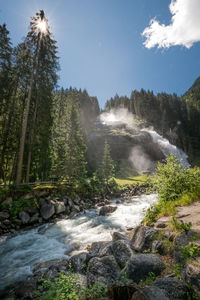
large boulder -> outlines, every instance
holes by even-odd
[[[19,213],[19,217],[22,222],[22,224],[28,224],[30,220],[30,217],[28,213],[24,211],[22,211]]]
[[[85,273],[87,268],[88,258],[88,254],[87,252],[84,252],[80,253],[71,257],[69,261],[69,263],[71,266],[73,271],[76,272],[81,273]]]
[[[148,277],[149,273],[154,273],[156,277],[157,276],[164,270],[165,266],[161,259],[156,255],[154,254],[136,254],[131,257],[128,263],[128,264],[123,271],[127,273],[128,277],[129,278],[135,282],[139,284],[140,280],[145,280],[146,277]]]
[[[152,243],[154,239],[154,237],[157,231],[151,227],[143,226],[138,226],[140,227],[136,228],[135,232],[131,240],[131,247],[135,250],[139,252],[143,252],[145,250],[151,250],[152,246]]]
[[[2,211],[0,213],[0,219],[1,221],[9,218],[9,216],[10,216],[8,212]]]
[[[107,286],[111,286],[119,277],[120,273],[120,269],[114,257],[115,256],[109,255],[111,256],[105,256],[101,258],[95,257],[90,260],[88,264],[87,275],[87,281],[90,286],[96,282],[101,282],[105,284]]]
[[[53,216],[55,212],[55,208],[53,204],[54,203],[48,203],[44,202],[41,207],[40,212],[41,215],[43,219],[47,220]]]
[[[59,213],[65,212],[65,208],[66,210],[65,205],[63,202],[56,202],[55,205],[55,213],[57,214],[61,214]]]
[[[125,235],[119,232],[113,232],[112,237],[113,242],[120,240],[124,240],[129,241],[129,238]]]
[[[139,289],[133,294],[131,300],[170,300],[165,293],[164,290],[159,289],[158,287],[152,286],[146,286],[146,287]]]
[[[184,281],[188,283],[195,291],[199,298],[200,300],[200,257],[198,258],[196,258],[196,260],[194,262],[192,261],[187,262],[184,269],[181,274]]]
[[[104,244],[100,247],[98,254],[99,258],[100,257],[106,256],[113,255],[112,246],[112,242],[108,242]]]
[[[106,244],[108,243],[104,241],[100,241],[98,242],[94,242],[91,244],[89,253],[90,257],[94,257],[99,255],[99,252],[100,248]]]
[[[165,278],[160,278],[156,279],[153,285],[165,291],[165,294],[172,300],[180,300],[187,299],[187,294],[188,290],[186,285],[182,280],[181,282],[178,278],[168,277],[163,277]]]
[[[104,216],[110,213],[114,213],[112,212],[116,211],[117,207],[111,206],[105,206],[101,207],[101,208],[99,212],[99,216]]]
[[[126,240],[118,240],[114,242],[113,243],[112,248],[113,254],[117,262],[120,267],[120,268],[124,268],[129,260],[133,254],[133,252],[128,241]]]
[[[193,235],[192,231],[187,231],[189,232],[184,232],[184,233],[176,237],[174,251],[174,259],[176,263],[184,263],[184,258],[180,250],[180,248],[185,246],[189,244],[189,242],[193,240]]]

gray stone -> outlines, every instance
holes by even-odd
[[[65,208],[66,210],[65,205],[63,202],[56,202],[55,206],[55,210],[56,214],[61,214],[59,213],[65,212]]]
[[[119,277],[120,273],[120,269],[118,265],[115,260],[114,256],[105,256],[101,258],[95,257],[90,260],[88,264],[87,275],[87,281],[90,286],[96,282],[100,282],[104,283],[107,286],[111,286]]]
[[[35,213],[30,219],[30,223],[33,224],[38,222],[39,220],[39,213]]]
[[[98,256],[100,248],[105,244],[108,243],[104,241],[100,241],[98,242],[94,242],[91,244],[89,254],[90,252],[90,257],[93,257]]]
[[[165,291],[166,295],[171,299],[176,300],[181,300],[187,298],[187,292],[188,290],[186,284],[182,281],[178,280],[178,278],[163,277],[165,278],[159,278],[154,281],[153,286],[155,286]]]
[[[112,206],[105,206],[101,207],[101,208],[99,212],[99,216],[105,216],[106,214],[113,213],[115,210],[116,212],[117,206],[116,207]]]
[[[71,257],[69,261],[69,264],[71,264],[72,270],[75,272],[81,273],[85,274],[86,272],[88,260],[88,254],[87,252],[84,252],[80,253]]]
[[[22,210],[19,214],[19,218],[21,219],[23,225],[24,224],[28,224],[30,220],[30,217],[28,213],[23,211]]]
[[[52,203],[46,204],[48,203],[43,203],[42,207],[41,205],[40,213],[43,218],[43,219],[47,220],[53,216],[55,212],[55,208],[53,204]]]
[[[112,234],[112,238],[113,242],[117,241],[118,240],[125,240],[130,242],[128,237],[125,235],[119,232],[115,232]]]
[[[113,243],[112,248],[113,254],[117,262],[120,267],[120,268],[124,268],[129,260],[133,254],[133,252],[128,241],[124,240],[118,240],[114,242]]]
[[[131,247],[135,250],[139,252],[143,252],[145,250],[151,250],[152,244],[155,234],[158,231],[150,227],[144,226],[138,226],[140,227],[136,228],[135,232],[131,240]]]
[[[154,254],[136,254],[131,257],[128,263],[128,264],[123,271],[127,273],[128,277],[129,278],[133,280],[134,282],[139,283],[141,279],[142,280],[146,280],[145,279],[149,274],[151,272],[155,274],[157,276],[164,270],[165,266],[161,259],[156,255]]]
[[[174,253],[174,257],[175,263],[184,263],[184,259],[182,254],[180,250],[180,247],[186,246],[189,242],[193,240],[193,236],[191,231],[187,231],[189,232],[186,232],[177,237],[175,241]]]
[[[108,242],[104,244],[100,247],[98,254],[99,258],[100,257],[106,256],[113,255],[112,246],[112,242]]]
[[[17,299],[34,299],[34,293],[36,289],[36,280],[32,278],[33,279],[25,281],[21,284],[15,289],[15,293],[17,297]]]
[[[181,274],[184,281],[186,281],[195,291],[199,297],[200,300],[200,258],[196,258],[196,261],[194,262],[187,262],[184,269]]]
[[[164,247],[162,241],[156,240],[154,240],[152,244],[152,252],[156,252],[162,255],[164,252]]]
[[[138,289],[133,295],[131,299],[132,300],[170,300],[165,293],[165,292],[157,287],[153,286],[146,286],[146,287]]]

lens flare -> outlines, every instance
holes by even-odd
[[[44,34],[47,32],[47,22],[44,20],[38,20],[36,27],[37,27],[38,32],[40,32]]]

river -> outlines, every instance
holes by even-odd
[[[128,227],[135,227],[143,220],[146,211],[151,205],[157,201],[157,195],[153,194],[149,195],[143,195],[129,199],[120,203],[116,200],[112,200],[112,205],[117,206],[117,210],[113,213],[106,216],[99,216],[99,209],[91,209],[81,213],[71,219],[63,219],[54,224],[48,223],[33,229],[22,231],[5,239],[0,241],[0,291],[10,285],[23,280],[32,274],[33,267],[36,263],[53,259],[62,258],[67,258],[78,251],[85,250],[87,246],[93,242],[102,241],[107,241],[111,240],[111,234],[115,231],[125,232]]]

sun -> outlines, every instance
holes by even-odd
[[[38,31],[44,34],[47,32],[47,22],[44,20],[38,20],[37,24],[36,25]]]

